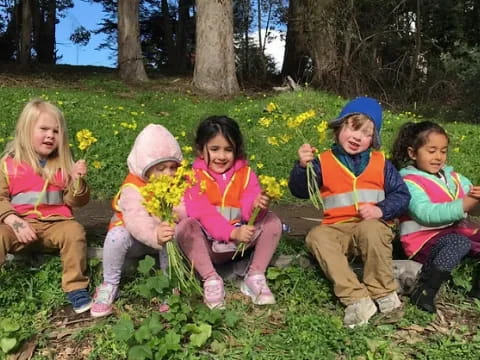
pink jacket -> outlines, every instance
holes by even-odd
[[[146,180],[145,175],[148,169],[157,164],[164,161],[172,161],[181,162],[182,158],[182,153],[178,143],[169,131],[161,125],[148,124],[140,133],[137,137],[129,155],[127,160],[129,171],[134,174]],[[150,215],[143,206],[143,198],[136,188],[127,185],[121,192],[118,204],[123,216],[125,227],[134,238],[148,246],[157,249],[161,249],[161,245],[158,244],[156,231],[161,220]],[[185,218],[186,214],[184,205],[182,204],[174,209],[178,216],[178,220]]]
[[[201,223],[210,236],[219,241],[229,242],[231,233],[235,227],[221,214],[217,211],[216,207],[209,202],[207,195],[202,192],[200,188],[200,182],[197,182],[193,187],[187,190],[184,199],[187,215],[196,219]],[[253,210],[253,204],[257,196],[262,192],[257,177],[252,170],[249,182],[241,200],[241,211],[242,221],[247,222]],[[207,171],[216,181],[222,193],[224,192],[234,173],[247,164],[247,160],[236,160],[232,168],[222,174],[215,173],[209,170],[207,165],[203,159],[197,158],[193,164],[193,169],[199,169]]]

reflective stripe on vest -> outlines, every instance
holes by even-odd
[[[220,192],[220,188],[213,177],[206,171],[197,169],[197,177],[200,182],[205,182],[206,188],[205,192],[208,198],[210,203],[216,207],[219,213],[232,223],[238,222],[241,218],[240,199],[250,180],[251,169],[247,166],[245,166],[237,170],[232,176],[223,193]]]
[[[385,159],[383,153],[376,151],[371,151],[369,161],[365,169],[359,176],[355,176],[350,170],[337,159],[331,150],[327,150],[319,155],[322,177],[322,186],[320,190],[324,205],[324,218],[321,223],[328,224],[360,220],[358,213],[359,206],[363,204],[375,204],[385,199],[384,186],[384,177]]]
[[[402,222],[400,226],[400,235],[402,236],[406,235],[420,231],[425,231],[429,230],[442,229],[450,226],[454,223],[448,223],[450,224],[435,227],[431,227],[423,226],[417,223],[416,221],[412,220],[407,220]]]
[[[43,204],[54,205],[63,204],[63,191],[50,191],[48,192],[34,192],[20,193],[12,196],[10,202],[14,205],[29,204],[34,205],[39,204]]]
[[[355,202],[372,203],[376,203],[381,201],[385,199],[384,191],[380,190],[375,190],[365,189],[363,190],[357,190],[356,192],[352,192],[329,196],[324,199],[324,209],[329,209],[348,206],[351,205],[355,205]]]

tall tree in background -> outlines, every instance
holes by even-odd
[[[19,61],[21,64],[25,64],[29,63],[31,59],[32,37],[32,19],[31,4],[30,0],[23,0],[21,4],[21,10],[22,14],[21,19],[21,34],[19,44]]]
[[[139,4],[140,0],[118,0],[118,65],[120,76],[124,81],[131,82],[141,82],[149,80],[144,67],[140,41],[139,16]]]
[[[235,56],[233,40],[233,13],[231,0],[197,0],[196,39],[196,52],[193,82],[196,87],[201,90],[214,95],[233,95],[239,91],[239,87],[236,75],[235,66]]]

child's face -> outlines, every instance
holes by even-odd
[[[374,126],[373,122],[369,120],[364,122],[358,129],[353,128],[352,119],[347,119],[339,134],[338,139],[339,144],[348,154],[353,155],[358,154],[366,150],[371,146],[374,133]]]
[[[177,162],[173,161],[165,161],[152,166],[146,173],[146,177],[149,178],[153,175],[157,176],[162,175],[174,176],[176,172],[179,165]]]
[[[208,162],[208,168],[216,173],[222,174],[227,171],[233,166],[234,162],[234,151],[233,147],[222,134],[218,134],[208,141],[205,146],[200,157]]]
[[[58,122],[54,116],[47,112],[42,112],[38,118],[33,128],[32,137],[32,142],[34,150],[38,155],[40,159],[46,159],[56,150],[58,146],[59,136],[59,126]]]
[[[415,151],[413,148],[409,147],[408,152],[410,157],[415,163],[417,168],[431,174],[437,174],[442,169],[445,164],[447,159],[448,141],[447,137],[445,135],[433,132],[428,135],[426,143]]]

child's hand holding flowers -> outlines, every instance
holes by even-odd
[[[158,244],[163,245],[169,241],[173,239],[175,230],[174,231],[174,226],[172,226],[169,222],[165,221],[162,221],[157,227],[156,234],[157,232],[157,240]]]
[[[88,151],[92,144],[98,141],[93,135],[91,131],[87,129],[82,129],[76,133],[76,139],[78,143],[78,147],[82,154],[83,159],[78,161],[74,164],[72,173],[72,177],[74,181],[74,196],[79,192],[80,178],[84,177],[87,173],[87,169],[86,160]]]
[[[74,181],[77,181],[77,179],[82,178],[87,174],[87,166],[86,161],[82,159],[83,160],[78,160],[78,161],[74,163],[72,170],[72,177]]]

